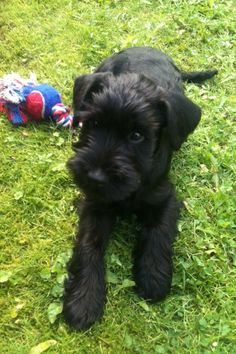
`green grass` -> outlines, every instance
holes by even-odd
[[[236,297],[235,184],[235,98],[235,6],[234,1],[226,0],[123,1],[11,0],[0,0],[0,77],[13,71],[27,77],[30,72],[36,72],[39,82],[47,82],[58,88],[67,104],[71,103],[73,80],[77,75],[90,72],[103,58],[125,47],[136,45],[148,45],[160,48],[170,54],[183,70],[219,68],[219,75],[201,86],[187,85],[187,95],[201,106],[204,112],[201,123],[193,135],[174,158],[171,175],[177,186],[177,194],[185,201],[186,207],[182,214],[179,226],[180,234],[175,246],[175,271],[171,295],[162,303],[151,305],[136,296],[132,290],[131,253],[135,230],[135,221],[123,221],[116,229],[107,253],[108,296],[103,321],[84,333],[75,333],[66,326],[60,313],[63,278],[65,274],[65,265],[71,250],[78,217],[75,211],[73,201],[78,194],[65,167],[66,160],[72,154],[71,145],[72,138],[69,131],[56,129],[53,125],[30,125],[16,129],[11,126],[3,114],[0,118],[0,242],[1,246],[0,299],[0,354],[25,354],[39,344],[49,340],[47,353],[55,354],[86,353],[236,353]],[[31,353],[40,353],[39,348]]]

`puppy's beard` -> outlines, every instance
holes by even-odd
[[[115,157],[109,161],[106,161],[106,167],[95,166],[99,168],[106,177],[102,182],[91,179],[89,176],[94,169],[94,162],[99,159],[93,159],[93,163],[91,163],[91,154],[86,154],[82,151],[68,161],[68,166],[72,174],[77,185],[87,196],[97,200],[99,202],[107,202],[105,203],[120,201],[128,198],[132,194],[137,191],[141,184],[141,175],[135,168],[130,160],[120,156]]]

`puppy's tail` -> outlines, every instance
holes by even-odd
[[[210,70],[208,71],[190,72],[181,72],[182,80],[187,82],[196,83],[201,83],[201,82],[211,78],[218,73],[218,70]]]

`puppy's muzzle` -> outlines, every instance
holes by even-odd
[[[88,172],[88,177],[91,181],[99,184],[99,185],[103,184],[102,185],[108,182],[108,178],[104,172],[103,172],[101,168],[96,168],[98,169],[94,169]]]

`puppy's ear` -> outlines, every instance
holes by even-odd
[[[73,104],[74,112],[73,127],[75,128],[79,126],[79,125],[83,123],[83,116],[86,110],[86,105],[84,104],[90,102],[94,93],[97,93],[102,90],[109,77],[113,74],[110,72],[100,73],[96,73],[92,74],[82,75],[75,79],[74,83],[73,94]]]
[[[73,94],[73,104],[74,110],[78,111],[83,110],[83,104],[87,101],[91,100],[93,93],[97,93],[101,90],[102,90],[109,77],[111,77],[112,73],[108,72],[104,72],[106,73],[97,73],[85,75],[82,75],[75,79],[74,83]]]
[[[194,131],[200,120],[201,116],[201,112],[200,108],[189,99],[185,96],[177,93],[170,92],[160,99],[160,108],[163,114],[164,124],[166,126],[171,145],[174,150],[178,150],[181,146],[183,142],[187,139],[188,135]]]

